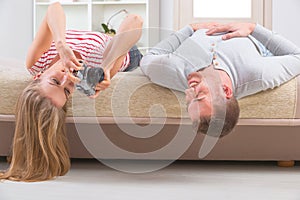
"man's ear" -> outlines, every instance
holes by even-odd
[[[233,95],[232,89],[227,85],[225,84],[221,87],[223,87],[223,90],[225,94],[226,99],[230,99]]]

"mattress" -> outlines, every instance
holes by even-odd
[[[70,122],[75,118],[88,119],[92,117],[96,117],[105,119],[114,118],[118,118],[122,119],[131,118],[136,120],[159,119],[184,119],[189,120],[186,110],[185,95],[181,92],[168,89],[157,85],[150,82],[148,78],[144,76],[139,68],[132,72],[122,72],[117,74],[112,80],[111,87],[101,93],[97,99],[91,99],[76,91],[68,103],[68,118]],[[252,95],[239,100],[239,104],[241,109],[240,119],[241,123],[245,119],[293,119],[298,118],[299,112],[297,107],[299,78],[295,78],[279,87]],[[1,59],[0,62],[0,77],[1,81],[0,94],[0,111],[1,119],[10,119],[14,113],[14,107],[18,96],[31,79],[31,77],[25,68],[22,62]]]

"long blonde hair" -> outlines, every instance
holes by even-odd
[[[12,156],[10,166],[5,172],[0,173],[0,179],[5,179],[17,181],[24,181],[28,182],[49,180],[57,176],[61,176],[66,174],[70,168],[69,152],[65,126],[66,110],[66,105],[62,108],[58,108],[52,104],[51,100],[41,95],[39,89],[39,79],[32,82],[24,89],[17,102],[15,115],[16,119],[16,125],[12,148]]]

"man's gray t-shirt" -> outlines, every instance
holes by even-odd
[[[222,34],[207,36],[205,29],[201,29],[195,32],[188,26],[176,32],[166,39],[162,41],[150,50],[143,58],[141,62],[141,68],[145,75],[149,77],[151,81],[159,85],[184,92],[188,88],[187,81],[187,76],[191,73],[205,68],[213,64],[215,69],[223,70],[230,76],[233,86],[234,96],[238,99],[267,89],[276,87],[300,74],[300,49],[295,45],[289,41],[265,28],[258,24],[252,34],[248,37],[233,38],[228,40],[222,40]],[[263,45],[275,56],[264,56],[260,46]]]

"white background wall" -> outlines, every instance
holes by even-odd
[[[160,25],[161,29],[160,36],[161,39],[167,37],[173,29],[173,15],[174,17],[173,13],[174,9],[173,0],[160,0]]]
[[[32,0],[0,0],[0,58],[2,57],[12,59],[24,60],[26,55],[27,50],[32,40],[32,29],[33,13]]]
[[[273,26],[273,30],[279,33],[292,41],[300,47],[300,25],[299,21],[300,17],[300,1],[298,0],[273,0],[273,16],[272,20]]]
[[[3,57],[11,59],[25,60],[26,52],[32,40],[33,20],[33,5],[32,0],[0,0],[0,38],[0,58]],[[300,0],[273,0],[273,30],[283,35],[295,43],[300,47],[300,27],[299,23],[300,15]],[[173,27],[173,11],[174,9],[173,0],[160,0],[160,24],[163,30],[161,34],[162,38],[166,36]]]

